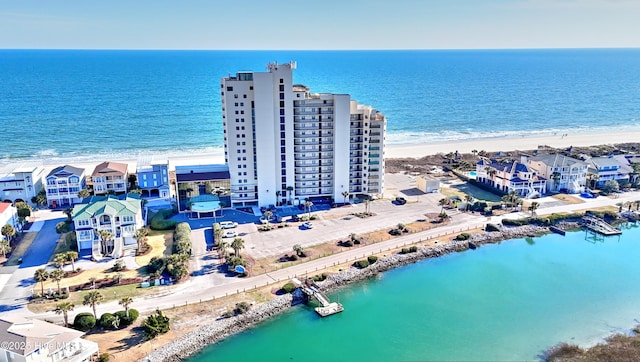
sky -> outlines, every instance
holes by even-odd
[[[518,48],[601,48],[640,47],[640,0],[318,0],[312,1],[266,0],[0,0],[0,49],[186,49],[255,50],[268,49],[281,50],[334,49],[501,49]]]

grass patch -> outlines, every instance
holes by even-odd
[[[172,233],[164,231],[160,233],[156,232],[155,231],[153,236],[148,236],[147,242],[151,249],[151,251],[147,254],[135,257],[135,263],[142,267],[148,265],[151,258],[155,257],[159,257],[171,255],[171,251],[173,250],[173,242]]]
[[[21,259],[31,245],[33,241],[37,235],[37,232],[24,232],[20,237],[18,244],[14,247],[10,256],[4,265],[7,266],[14,266],[20,264],[19,259]]]
[[[50,263],[54,262],[55,255],[59,253],[65,253],[69,251],[77,251],[75,250],[70,246],[76,242],[68,241],[66,237],[67,233],[64,234],[60,235],[56,244],[56,247],[50,257],[49,262]]]
[[[581,198],[570,195],[564,194],[557,194],[550,197],[564,202],[568,204],[578,204],[586,202]]]

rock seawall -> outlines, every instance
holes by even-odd
[[[385,258],[381,258],[375,263],[364,269],[352,268],[330,276],[325,281],[318,283],[323,291],[331,291],[362,280],[370,278],[379,273],[416,262],[424,259],[437,257],[454,252],[459,252],[469,249],[471,243],[477,247],[505,240],[549,233],[549,228],[531,225],[510,228],[502,227],[498,231],[473,234],[469,240],[460,241],[456,240],[438,245],[419,248],[417,252],[404,254],[393,254]],[[196,353],[208,345],[245,330],[257,324],[286,310],[292,306],[293,299],[291,295],[287,294],[266,303],[259,305],[248,312],[242,315],[226,319],[215,319],[209,324],[201,327],[161,347],[153,352],[146,358],[140,361],[163,361],[170,362],[183,360]],[[569,229],[577,227],[572,223],[564,223],[556,226],[563,229]]]

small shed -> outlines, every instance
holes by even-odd
[[[416,188],[425,193],[434,193],[439,191],[440,185],[440,180],[436,179],[426,176],[418,176],[415,178],[416,184]]]

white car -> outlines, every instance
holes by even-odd
[[[307,221],[308,222],[304,222],[302,225],[304,228],[309,229],[313,228],[313,224],[312,223]]]
[[[237,222],[227,221],[223,221],[219,223],[219,224],[222,229],[229,229],[234,228],[238,226],[238,224]]]
[[[234,238],[238,235],[236,231],[225,231],[222,236],[224,238]]]

